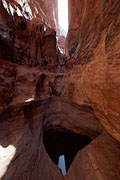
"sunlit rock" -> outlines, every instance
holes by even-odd
[[[68,14],[64,15],[62,10],[62,15],[58,15],[61,1],[53,0],[35,0],[19,0],[0,0],[0,180],[7,180],[84,180],[88,179],[97,180],[116,180],[120,178],[120,106],[119,88],[120,80],[119,74],[120,44],[120,4],[119,0],[94,0],[90,1],[78,0],[68,0]],[[66,19],[68,15],[69,25],[63,22],[60,24],[60,18]],[[65,6],[62,3],[61,8],[66,10],[67,1],[64,0]],[[61,155],[64,168],[61,165]],[[64,26],[69,30],[65,32]]]

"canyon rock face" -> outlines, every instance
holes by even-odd
[[[62,52],[65,53],[65,42],[66,38],[63,36],[59,36],[58,39],[58,44]]]
[[[16,14],[12,17],[6,12],[2,4],[1,7],[2,11],[3,9],[3,13],[1,10],[1,22],[2,22],[0,26],[0,51],[1,49],[0,57],[3,59],[11,60],[11,61],[20,65],[26,64],[26,65],[30,66],[34,66],[44,64],[46,60],[46,65],[50,63],[52,64],[56,61],[57,57],[56,33],[54,29],[51,28],[43,22],[38,20],[39,19],[34,19],[30,21],[25,19],[24,17],[21,17]],[[8,19],[8,23],[6,20],[4,21],[5,18]],[[45,61],[43,63],[43,57]],[[7,54],[6,52],[7,49]]]
[[[74,101],[75,101],[81,104],[87,104],[93,107],[97,116],[100,120],[102,124],[108,132],[118,140],[120,141],[120,107],[120,98],[119,94],[120,86],[120,72],[119,68],[120,62],[120,43],[119,39],[120,35],[120,4],[119,0],[112,1],[112,0],[107,1],[101,0],[96,1],[92,0],[90,2],[86,1],[69,0],[69,7],[70,11],[69,18],[69,30],[66,45],[66,49],[67,53],[71,60],[72,61],[68,63],[73,65],[72,71],[70,71],[70,75],[68,75],[70,79],[75,79],[76,92],[74,94]]]
[[[22,16],[27,19],[31,20],[32,19],[38,19],[40,23],[40,21],[41,21],[48,25],[50,27],[54,28],[59,35],[58,15],[58,2],[55,0],[52,1],[52,4],[50,0],[29,0],[31,1],[23,0],[8,0],[4,1],[0,0],[1,5],[3,1],[3,3],[4,7],[6,8],[9,13],[9,14],[14,15],[12,14],[16,13],[20,16]]]
[[[0,0],[0,179],[3,180],[68,180],[84,180],[88,179],[97,180],[117,180],[120,176],[120,151],[119,94],[119,46],[120,3],[118,0],[100,1],[69,0],[69,30],[66,41],[66,43],[64,37],[59,37],[59,41],[56,40],[56,30],[59,35],[57,1],[50,2],[49,0],[42,1],[7,1],[7,5],[6,10]],[[65,155],[67,173],[64,177],[58,167],[58,160],[60,155]],[[64,43],[65,47],[66,55],[60,51],[59,46],[64,52]],[[22,15],[18,17],[18,8]],[[11,6],[14,10],[13,17],[12,15]],[[27,6],[31,9],[28,13]]]

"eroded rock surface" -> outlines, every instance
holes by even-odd
[[[76,89],[74,95],[74,101],[75,101],[81,104],[87,103],[93,107],[97,116],[98,116],[100,120],[103,125],[111,135],[113,135],[116,139],[120,141],[120,118],[119,120],[120,112],[119,92],[120,84],[120,72],[119,68],[120,58],[120,43],[119,39],[120,35],[120,4],[119,0],[111,1],[100,1],[102,0],[94,1],[79,1],[75,0],[73,1],[69,0],[69,7],[70,11],[69,18],[69,31],[67,39],[67,52],[70,57],[70,61],[69,64],[72,64],[73,68],[70,72],[68,76],[75,82]]]
[[[64,42],[66,45],[66,55],[61,53],[58,47],[55,30],[59,32],[57,22],[57,1],[49,2],[51,1],[31,1],[28,2],[24,0],[22,4],[17,1],[7,1],[8,7],[12,6],[15,11],[13,16],[6,11],[1,2],[0,7],[0,180],[61,180],[84,180],[88,179],[99,180],[117,180],[120,176],[120,150],[119,95],[119,44],[120,4],[118,0],[103,1],[99,0],[85,1],[69,0],[69,30],[66,43],[63,38],[59,38],[59,43],[64,51]],[[69,132],[77,134],[80,138],[78,143],[81,148],[77,149],[75,157],[70,163],[66,165],[68,170],[66,176],[63,176],[60,170],[57,166],[58,154],[53,149],[57,150],[56,145],[60,141],[61,146],[64,144],[61,137],[59,137],[61,132]],[[49,149],[52,154],[50,158],[44,140],[45,132],[55,132],[58,134],[57,138]],[[62,147],[62,154],[73,155],[71,147],[68,152]],[[32,18],[25,8],[29,5],[33,17]],[[67,136],[69,142],[68,147],[76,144]],[[18,17],[16,6],[23,15]],[[66,157],[66,164],[70,157]]]
[[[36,65],[40,66],[49,64],[54,65],[55,62],[57,58],[56,34],[55,30],[45,25],[45,23],[39,21],[34,19],[30,21],[25,19],[25,18],[17,16],[17,14],[15,14],[13,18],[6,12],[5,11],[6,18],[10,19],[9,24],[7,22],[1,23],[0,28],[0,49],[1,51],[0,56],[2,59],[9,60],[20,65],[36,66]],[[3,16],[4,17],[2,13],[1,18],[4,22]],[[5,10],[1,4],[1,9]]]
[[[102,130],[101,126],[98,120],[94,114],[94,111],[89,107],[79,106],[66,100],[59,98],[55,99],[51,99],[45,100],[34,103],[24,106],[23,111],[17,111],[16,115],[12,116],[12,108],[8,113],[8,118],[2,120],[1,123],[0,137],[1,141],[1,147],[5,148],[12,144],[16,149],[16,153],[15,153],[11,163],[2,179],[11,179],[15,180],[16,179],[44,179],[63,179],[62,175],[56,164],[54,164],[52,160],[47,153],[47,152],[43,143],[43,139],[44,131],[51,129],[61,130],[64,129],[70,130],[76,133],[79,133],[83,135],[87,135],[92,140],[100,134]],[[8,158],[4,157],[3,159],[5,163]],[[6,129],[7,126],[10,129]],[[6,162],[4,166],[5,169]],[[88,119],[88,121],[85,120]]]
[[[50,27],[54,28],[57,32],[59,34],[58,16],[58,2],[55,0],[52,1],[52,4],[50,0],[29,0],[31,1],[23,0],[5,0],[0,0],[1,5],[3,2],[4,7],[6,8],[9,13],[9,14],[14,15],[12,14],[16,13],[21,16],[22,16],[27,19],[31,20],[32,19],[38,19],[38,20],[43,22],[49,26]]]

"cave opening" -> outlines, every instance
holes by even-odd
[[[59,129],[51,129],[46,131],[45,130],[43,137],[43,141],[47,152],[52,160],[61,170],[62,175],[65,175],[69,168],[72,162],[78,151],[85,147],[87,145],[93,140],[85,135],[77,134],[69,130],[63,129],[57,130]]]
[[[60,36],[65,36],[66,37],[68,30],[68,0],[58,0],[58,22],[60,30]]]

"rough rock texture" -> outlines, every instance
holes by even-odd
[[[60,129],[64,128],[70,130],[77,133],[86,134],[92,139],[93,139],[101,133],[101,127],[97,119],[94,114],[93,110],[88,107],[79,106],[69,101],[64,100],[57,98],[59,99],[50,99],[34,103],[32,105],[28,105],[24,106],[23,111],[15,113],[13,118],[9,110],[8,114],[9,120],[5,119],[2,120],[1,125],[0,133],[1,145],[3,147],[7,147],[12,144],[16,148],[16,152],[13,158],[11,163],[2,179],[14,179],[12,180],[21,179],[63,179],[61,172],[58,168],[52,161],[48,155],[45,149],[43,142],[43,135],[45,130],[53,128],[54,129]],[[7,156],[2,159],[6,162],[7,160]],[[89,118],[89,122],[84,121]],[[9,127],[8,131],[5,127]],[[6,165],[4,162],[4,166]],[[19,169],[18,167],[19,164]]]
[[[62,52],[65,53],[65,42],[66,38],[63,36],[59,36],[58,39],[58,44]]]
[[[38,20],[43,22],[47,24],[51,27],[55,29],[59,35],[58,15],[58,2],[55,0],[52,1],[52,4],[51,1],[52,0],[29,0],[31,1],[23,0],[8,0],[4,1],[0,0],[0,2],[3,2],[4,6],[11,15],[15,13],[28,19],[37,18]]]
[[[74,160],[72,165],[69,170],[67,176],[66,174],[66,179],[70,179],[74,180],[81,179],[81,180],[88,179],[96,180],[109,179],[115,179],[115,180],[119,179],[120,173],[120,168],[119,170],[120,164],[120,162],[118,157],[120,157],[120,151],[119,153],[120,145],[113,137],[112,137],[105,132],[98,137],[90,143],[90,144],[80,151],[79,151]],[[116,155],[117,153],[117,157]]]
[[[30,21],[25,19],[25,18],[17,16],[17,14],[14,15],[14,19],[6,12],[2,5],[1,4],[1,9],[2,9],[5,15],[4,17],[2,11],[1,14],[0,35],[0,49],[1,53],[0,54],[0,58],[4,59],[9,60],[20,65],[36,66],[37,65],[41,66],[45,64],[45,65],[49,64],[53,65],[57,59],[56,34],[55,30],[45,25],[45,23],[38,21],[38,19]],[[4,21],[4,18],[8,18],[8,22]]]
[[[120,89],[120,70],[119,66],[120,62],[120,4],[119,0],[112,0],[106,1],[102,0],[94,1],[96,0],[86,1],[69,0],[69,7],[70,11],[69,18],[69,31],[66,44],[67,48],[67,52],[70,57],[71,61],[69,63],[69,67],[73,66],[72,70],[68,76],[70,79],[75,79],[75,85],[76,87],[74,95],[74,101],[81,104],[86,104],[91,105],[94,109],[96,114],[99,118],[101,122],[110,134],[120,141],[120,101],[120,97],[119,93]]]
[[[117,0],[97,0],[86,1],[82,0],[69,0],[69,30],[66,43],[66,51],[67,57],[63,54],[61,54],[57,45],[55,27],[53,22],[57,21],[57,17],[52,14],[55,7],[56,3],[51,4],[50,1],[24,1],[26,5],[19,5],[17,1],[9,1],[5,1],[15,9],[15,5],[21,10],[25,10],[24,6],[29,5],[34,13],[36,6],[38,11],[32,20],[24,15],[27,13],[23,11],[23,16],[19,17],[16,13],[13,17],[8,13],[0,3],[0,180],[62,180],[84,180],[88,179],[97,180],[117,180],[120,176],[120,144],[119,99],[119,52],[120,2]],[[45,145],[44,137],[45,133],[50,131],[59,133],[69,131],[80,136],[79,142],[82,146],[85,142],[84,136],[90,140],[82,148],[78,149],[76,154],[68,169],[67,174],[63,176],[55,161],[51,159]],[[51,146],[52,155],[56,157],[56,151],[54,155],[54,146]],[[68,140],[73,147],[74,142],[68,138]],[[69,148],[69,153],[71,156],[73,148]],[[42,9],[46,17],[41,16]],[[59,141],[59,136],[57,141],[63,146],[63,142]]]

